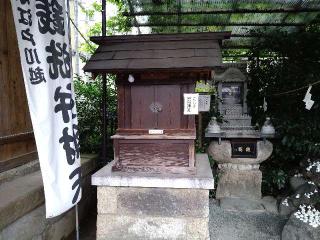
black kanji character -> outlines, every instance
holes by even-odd
[[[26,4],[26,3],[30,5],[30,0],[20,0],[20,2],[22,5]],[[18,1],[19,0],[17,0],[17,1]]]
[[[78,128],[76,124],[73,124],[72,129],[73,127],[73,131],[72,135],[69,135],[68,131],[68,127],[65,127],[63,130],[63,136],[59,139],[59,143],[63,143],[63,149],[65,150],[67,161],[69,165],[73,165],[76,159],[80,157],[79,137],[78,131],[77,130]],[[73,143],[73,146],[70,144]]]
[[[44,77],[43,69],[42,69],[38,66],[37,68],[33,69],[34,68],[29,68],[30,80],[31,84],[35,85],[40,83],[42,82],[46,82],[45,75]]]
[[[63,121],[66,123],[70,121],[69,114],[68,110],[69,111],[71,111],[71,114],[74,106],[74,101],[72,98],[72,94],[67,92],[61,92],[61,88],[59,85],[55,91],[55,93],[54,98],[56,102],[59,101],[61,102],[57,104],[54,109],[55,113],[59,112],[60,110],[62,113]],[[69,83],[66,88],[69,90],[71,90],[71,83]],[[72,114],[72,119],[73,118],[77,117],[76,116],[75,114]]]
[[[30,33],[30,29],[29,28],[25,30],[23,30],[21,31],[22,39],[25,40],[30,41],[34,47],[36,45],[34,40],[33,38],[33,34]]]
[[[59,71],[60,73],[62,78],[69,78],[71,77],[70,64],[70,56],[68,51],[67,50],[67,45],[65,42],[61,47],[61,43],[57,43],[53,40],[51,40],[50,45],[45,48],[48,53],[52,53],[50,54],[52,55],[47,57],[47,61],[50,66],[49,74],[52,79],[57,79],[59,76]]]
[[[38,57],[37,50],[38,49],[33,49],[25,48],[24,51],[25,52],[25,56],[27,64],[34,64],[35,62],[39,64],[41,63]]]
[[[76,191],[72,200],[72,204],[75,204],[79,196],[81,188],[81,167],[77,167],[76,169],[72,171],[73,172],[69,175],[69,179],[72,180],[76,175],[77,177],[77,178],[74,182],[72,186],[72,190],[74,190],[76,187]]]
[[[26,10],[23,9],[19,7],[17,8],[20,13],[20,19],[18,20],[20,24],[21,23],[25,25],[31,26],[32,24],[32,18],[31,11],[30,9]]]
[[[36,14],[38,18],[38,24],[40,33],[44,34],[48,32],[52,34],[54,34],[58,33],[63,36],[65,35],[64,25],[63,10],[62,6],[59,4],[57,0],[51,0],[51,2],[48,0],[37,0],[36,8],[37,10]]]

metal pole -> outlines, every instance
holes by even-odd
[[[78,209],[78,204],[75,205],[76,219],[76,240],[77,240],[81,239],[79,237],[79,224]]]
[[[68,25],[68,31],[69,49],[70,59],[71,65],[72,67],[72,52],[71,35],[71,19],[70,4],[70,0],[67,0],[67,7]],[[78,204],[75,205],[76,223],[76,240],[79,240],[79,229],[78,212]],[[73,70],[71,66],[71,76],[73,77]]]
[[[75,47],[74,45],[75,51],[75,72],[78,76],[80,74],[79,61],[80,57],[79,59],[79,35],[78,31],[75,30],[74,32],[75,38]],[[77,28],[78,26],[78,0],[74,0],[74,16],[75,14],[74,21]]]
[[[104,72],[102,75],[102,112],[103,116],[102,123],[103,127],[102,131],[103,137],[102,135],[103,141],[102,148],[102,158],[104,165],[107,161],[106,151],[107,143],[107,108],[106,104],[107,92],[107,80],[106,75]],[[102,0],[102,36],[106,36],[106,0]]]
[[[106,36],[106,0],[102,0],[102,36]]]
[[[102,124],[103,129],[102,133],[103,135],[102,154],[102,159],[104,164],[106,163],[107,159],[106,154],[107,136],[107,115],[106,96],[107,88],[106,79],[106,75],[105,73],[101,76],[103,77],[102,82],[102,108],[103,120]]]

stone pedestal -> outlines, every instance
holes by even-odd
[[[208,153],[218,162],[219,172],[219,178],[216,195],[216,198],[219,199],[222,207],[233,210],[237,209],[248,210],[263,210],[264,208],[259,202],[261,199],[261,192],[262,174],[259,168],[259,164],[267,159],[271,155],[273,148],[272,143],[268,141],[257,141],[257,158],[231,158],[231,143],[227,140],[223,140],[220,144],[216,141],[212,141],[208,149]],[[249,201],[251,201],[249,205]]]
[[[205,154],[200,154],[196,156],[196,174],[192,176],[186,175],[135,173],[111,172],[112,162],[92,176],[92,184],[98,186],[98,196],[97,239],[126,239],[130,240],[149,239],[209,239],[208,220],[209,222],[209,189],[214,189],[214,182],[207,155]]]

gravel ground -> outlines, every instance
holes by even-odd
[[[281,216],[275,214],[263,212],[243,212],[227,211],[220,208],[217,204],[215,200],[210,200],[210,219],[209,223],[210,237],[211,240],[280,240],[280,236],[284,225],[286,223],[287,219]]]

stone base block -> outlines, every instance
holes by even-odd
[[[98,187],[98,207],[97,230],[97,239],[133,239],[137,240],[142,239],[209,239],[208,225],[209,217],[209,190],[205,189],[181,189],[159,188],[115,187]]]
[[[209,239],[209,231],[208,227],[209,217],[209,189],[214,189],[214,182],[208,158],[206,154],[197,154],[196,159],[196,174],[192,175],[188,174],[178,175],[168,173],[164,174],[145,173],[137,172],[133,173],[113,172],[111,170],[112,163],[101,169],[92,176],[92,184],[97,186],[98,210],[97,225],[97,239],[120,240],[120,239],[133,240],[145,240],[149,239],[162,240],[191,240],[195,239],[200,240],[205,240]]]
[[[179,189],[159,188],[111,187],[98,187],[98,214],[109,214],[132,215],[154,216],[177,217],[185,216],[188,217],[208,217],[209,211],[208,203],[209,199],[209,191],[201,189]]]
[[[233,198],[254,199],[261,199],[261,192],[262,174],[260,170],[249,170],[245,171],[229,170],[225,169],[225,170],[219,172],[219,178],[216,195],[216,199],[227,198]]]
[[[118,240],[122,239],[131,240],[144,240],[148,239],[161,240],[167,239],[184,240],[199,240],[204,239],[209,240],[208,222],[209,218],[197,218],[175,217],[156,217],[116,215],[104,214],[106,215],[98,215],[97,222],[97,240]]]

